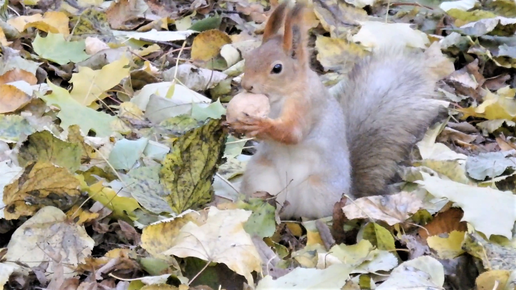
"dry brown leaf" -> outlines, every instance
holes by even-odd
[[[410,217],[410,215],[418,211],[422,206],[422,201],[414,194],[407,192],[402,192],[394,195],[378,196],[372,196],[360,198],[342,208],[347,218],[352,219],[367,219],[371,218],[375,220],[381,220],[390,225],[401,223]]]
[[[32,99],[27,94],[16,87],[14,85],[0,84],[0,113],[10,113],[15,111],[19,109],[28,103]]]
[[[27,71],[23,70],[23,69],[16,68],[11,70],[0,76],[0,84],[5,84],[10,82],[19,81],[21,80],[25,81],[31,85],[35,85],[37,83],[37,79],[35,75]]]

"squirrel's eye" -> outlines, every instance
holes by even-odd
[[[271,73],[278,74],[282,71],[282,66],[281,64],[277,64],[275,65],[274,65],[273,69],[272,67]]]

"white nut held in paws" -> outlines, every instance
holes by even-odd
[[[243,119],[246,115],[254,117],[263,118],[267,117],[270,111],[270,105],[269,100],[267,96],[262,94],[244,93],[240,93],[233,97],[227,106],[226,119],[228,123],[234,123],[239,119]]]

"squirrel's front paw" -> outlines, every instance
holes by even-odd
[[[242,133],[250,137],[256,137],[262,140],[266,135],[268,131],[272,126],[273,121],[269,118],[254,117],[244,113],[242,117],[238,118],[235,122],[230,123],[230,128],[239,133]]]

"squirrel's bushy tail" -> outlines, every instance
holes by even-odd
[[[347,136],[352,168],[352,184],[351,195],[358,197],[385,193],[388,183],[392,181],[396,174],[398,163],[406,159],[411,149],[438,115],[439,111],[443,108],[435,99],[434,87],[438,77],[430,72],[429,65],[423,53],[411,52],[401,49],[379,50],[357,64],[349,74],[350,78],[342,82],[337,89],[339,93],[337,97],[342,106],[347,122]]]

